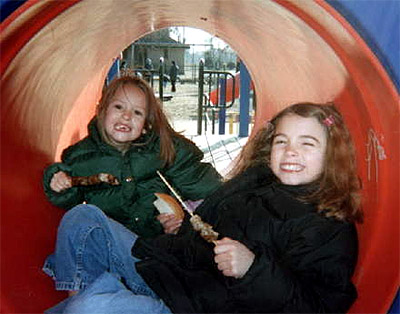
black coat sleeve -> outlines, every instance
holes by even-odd
[[[356,298],[356,291],[351,282],[357,256],[357,235],[353,225],[328,220],[315,214],[298,221],[291,221],[284,223],[276,223],[271,226],[272,236],[279,245],[273,246],[260,242],[249,244],[256,255],[255,261],[245,276],[239,280],[230,280],[227,284],[242,311],[253,312],[311,313],[345,313]]]

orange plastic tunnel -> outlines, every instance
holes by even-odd
[[[1,312],[6,313],[39,313],[64,298],[66,292],[55,292],[52,280],[42,273],[41,268],[44,259],[54,248],[57,226],[64,211],[51,206],[46,200],[41,185],[42,171],[45,166],[59,159],[62,149],[86,135],[86,126],[93,113],[112,59],[134,41],[151,32],[171,26],[188,26],[202,29],[224,40],[234,49],[245,63],[253,80],[258,106],[254,129],[259,128],[270,116],[291,103],[302,101],[326,102],[335,101],[346,119],[354,138],[358,154],[359,171],[363,182],[365,223],[359,226],[360,242],[359,262],[354,280],[359,292],[359,297],[351,309],[350,313],[387,313],[399,285],[399,96],[392,79],[369,47],[344,17],[324,1],[268,0],[238,0],[232,1],[210,0],[101,0],[70,0],[66,1],[30,0],[25,2],[2,22],[1,30]]]

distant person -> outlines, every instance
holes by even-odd
[[[120,73],[120,75],[125,75],[128,69],[128,68],[127,64],[125,60],[122,60],[120,64],[120,69],[119,67]]]
[[[171,92],[176,92],[176,82],[178,75],[179,68],[176,64],[175,61],[172,61],[172,64],[170,68],[169,73],[171,85]]]
[[[152,81],[151,80],[152,75],[152,71],[154,68],[151,58],[146,58],[145,62],[145,66],[144,67],[147,71],[144,72],[144,79],[148,82]]]
[[[153,64],[151,59],[150,58],[146,58],[145,65],[145,69],[149,70],[153,70]]]

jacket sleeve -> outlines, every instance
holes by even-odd
[[[78,187],[73,187],[68,189],[61,192],[56,192],[50,188],[50,183],[52,178],[54,174],[60,171],[63,171],[67,173],[71,171],[70,167],[64,163],[55,163],[45,168],[43,179],[43,183],[44,191],[49,201],[54,205],[61,208],[65,209],[69,209],[83,202],[83,196]]]
[[[221,177],[215,169],[208,163],[201,162],[203,154],[196,145],[188,141],[181,139],[177,139],[175,147],[176,151],[176,158],[173,164],[165,173],[169,181],[177,188],[184,199],[197,200],[205,198],[219,187],[221,183]]]
[[[351,281],[357,257],[357,235],[353,225],[337,223],[318,225],[313,226],[312,222],[304,222],[301,228],[294,228],[288,233],[287,228],[278,227],[282,233],[275,233],[280,241],[289,235],[287,246],[283,252],[262,243],[254,243],[252,249],[257,256],[248,272],[242,279],[236,280],[228,279],[228,285],[239,304],[251,304],[252,308],[248,310],[253,312],[254,308],[268,312],[299,313],[345,313],[356,298],[356,291]],[[336,227],[341,224],[340,228]]]

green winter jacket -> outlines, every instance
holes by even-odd
[[[121,223],[134,232],[144,237],[152,237],[163,232],[161,225],[155,217],[159,214],[153,204],[156,192],[171,194],[167,187],[155,172],[160,171],[180,194],[183,199],[196,200],[204,198],[220,186],[221,178],[215,169],[209,163],[202,163],[203,153],[193,144],[180,138],[174,138],[176,157],[174,163],[170,166],[165,167],[159,157],[160,147],[160,138],[153,133],[147,134],[139,140],[146,145],[134,145],[124,154],[102,141],[94,118],[88,126],[89,136],[64,150],[62,156],[62,163],[54,163],[44,170],[44,190],[51,203],[67,210],[83,202],[95,205],[101,209],[110,217]],[[87,176],[100,173],[107,173],[116,176],[121,184],[114,186],[104,183],[99,184],[101,185],[73,187],[59,193],[54,191],[50,187],[50,182],[53,175],[61,170],[72,176]]]

